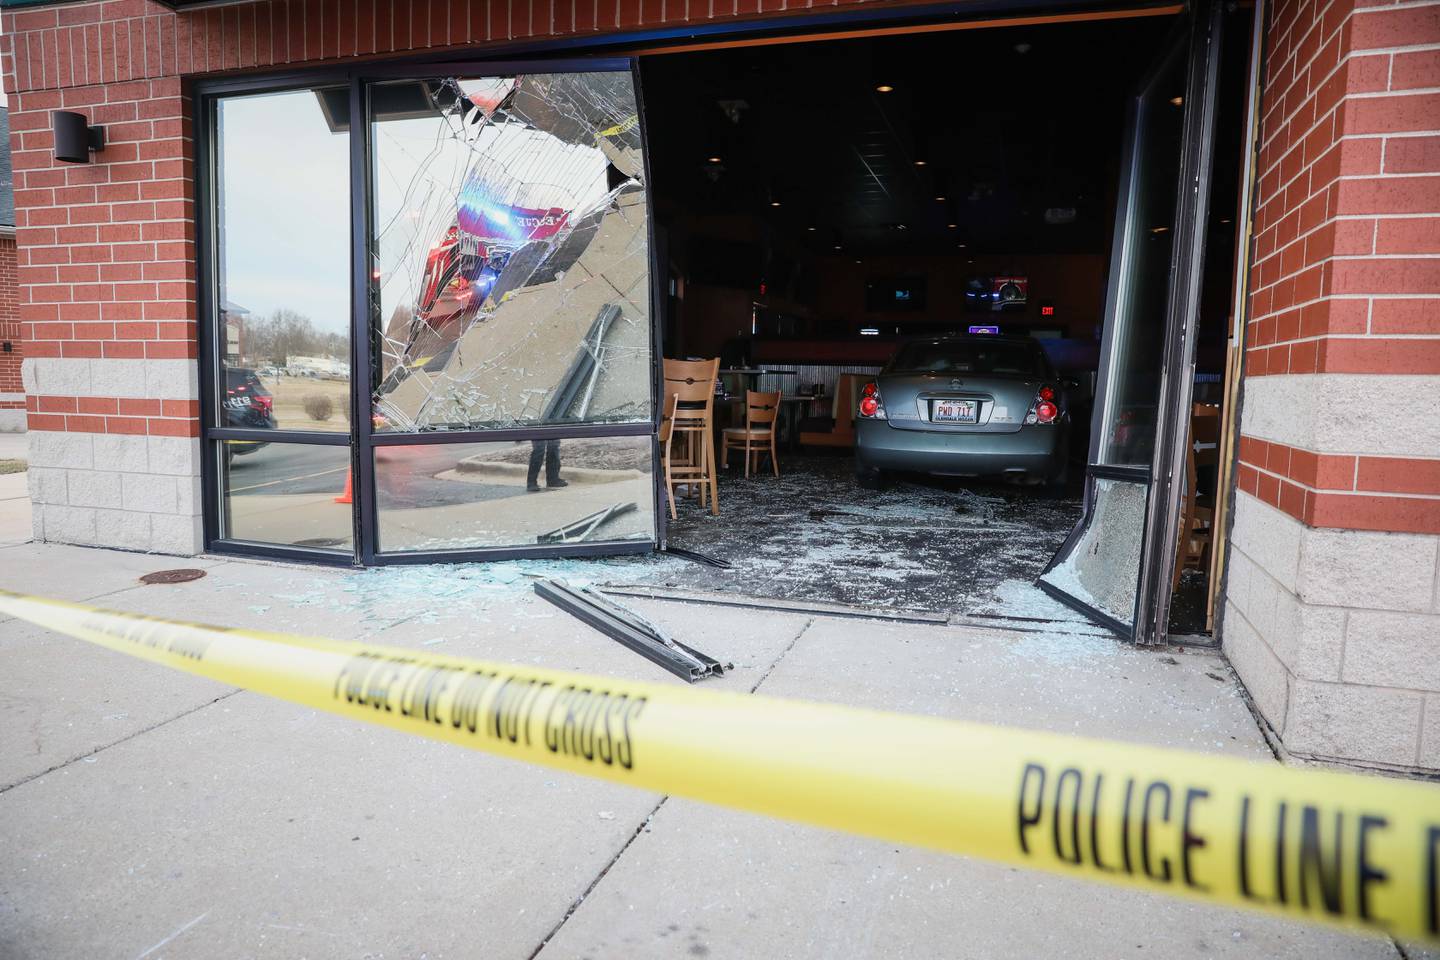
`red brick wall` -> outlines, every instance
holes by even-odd
[[[29,358],[175,359],[196,357],[196,309],[193,135],[180,79],[173,78],[22,92],[11,97],[11,116],[20,292],[19,314]],[[39,392],[26,397],[30,429],[198,435],[198,409],[162,412],[157,401],[144,401],[144,384],[137,383],[134,394],[83,398]],[[77,109],[106,128],[107,146],[94,164],[64,164],[53,160],[49,112],[58,108]]]
[[[1289,375],[1359,374],[1385,378],[1440,374],[1440,3],[1372,4],[1354,0],[1282,0],[1274,9],[1267,37],[1267,71],[1263,96],[1246,375],[1250,379]],[[1247,437],[1240,444],[1239,487],[1310,525],[1368,530],[1440,533],[1440,459],[1339,454]],[[1419,397],[1434,389],[1414,380],[1418,415],[1427,409]],[[1377,393],[1397,385],[1376,381]]]
[[[6,400],[4,394],[22,394],[21,363],[23,356],[23,343],[18,313],[18,294],[16,276],[16,240],[10,237],[0,237],[0,410],[24,408],[24,400]],[[9,352],[3,352],[8,344]]]

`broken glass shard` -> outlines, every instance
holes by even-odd
[[[647,206],[635,90],[629,72],[596,72],[409,81],[372,86],[373,200],[372,276],[373,412],[378,431],[468,430],[579,422],[643,422],[651,420],[652,369]]]
[[[1086,605],[1129,627],[1134,624],[1140,560],[1148,495],[1148,483],[1096,477],[1093,502],[1083,530],[1064,560],[1042,574],[1040,579]]]

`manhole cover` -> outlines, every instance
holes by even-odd
[[[147,584],[171,584],[187,582],[206,577],[206,570],[194,568],[181,568],[153,572],[140,577],[141,582]]]

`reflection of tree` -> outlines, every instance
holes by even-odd
[[[246,359],[250,361],[264,360],[282,366],[288,364],[290,356],[324,356],[347,360],[349,348],[347,336],[339,333],[319,331],[309,318],[293,310],[280,308],[270,315],[246,318],[245,347]]]

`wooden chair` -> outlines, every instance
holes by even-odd
[[[745,475],[747,479],[751,476],[753,458],[756,473],[759,467],[759,457],[768,451],[775,477],[780,477],[776,450],[777,418],[782,394],[778,392],[761,392],[746,390],[746,426],[726,428],[723,432],[722,463],[728,463],[732,449],[742,449],[745,459]]]
[[[1187,447],[1185,489],[1172,589],[1178,588],[1183,571],[1187,568],[1207,569],[1213,534],[1214,490],[1200,492],[1198,479],[1200,468],[1218,468],[1219,458],[1218,444],[1220,425],[1219,408],[1216,404],[1193,404],[1189,440]]]
[[[805,445],[822,446],[853,447],[855,440],[856,391],[867,381],[874,379],[873,375],[848,373],[839,375],[834,395],[832,411],[832,423],[829,431],[803,430],[799,432],[799,442]]]
[[[701,507],[706,506],[707,494],[712,514],[719,515],[714,432],[714,401],[715,381],[719,367],[719,358],[701,361],[684,361],[666,358],[663,363],[663,394],[674,397],[670,441],[669,480],[673,485],[670,489],[683,483],[698,493]],[[684,443],[680,452],[674,449],[677,440]]]

